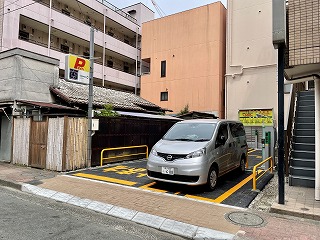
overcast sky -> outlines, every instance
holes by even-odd
[[[175,13],[184,11],[190,9],[209,4],[215,2],[217,2],[217,0],[155,0],[155,1],[165,14],[166,15],[170,15]],[[142,3],[151,9],[156,13],[156,17],[159,17],[158,16],[157,12],[152,3],[151,0],[106,0],[109,2],[116,6],[116,7],[121,8],[135,4],[140,2]],[[227,6],[227,0],[221,0],[225,7]]]

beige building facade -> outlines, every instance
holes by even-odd
[[[277,129],[278,107],[277,61],[277,50],[274,49],[272,41],[272,0],[248,0],[244,1],[228,0],[227,5],[228,12],[227,27],[226,73],[226,118],[234,120],[239,120],[239,111],[251,110],[252,111],[268,110],[272,113],[273,127]],[[263,125],[261,122],[255,123],[247,123],[246,131],[249,138],[248,142],[257,142],[250,147],[261,148],[261,138],[263,138]],[[290,89],[291,85],[285,86],[285,119],[286,119]]]
[[[188,105],[190,111],[198,111],[212,113],[224,119],[224,86],[225,64],[225,52],[226,10],[220,1],[211,4],[165,17],[147,22],[142,25],[142,50],[141,55],[142,61],[141,92],[141,97],[146,99],[164,108],[172,110],[174,113],[178,113]]]

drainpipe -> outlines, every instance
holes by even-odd
[[[48,44],[47,55],[50,56],[50,52],[51,38],[51,31],[52,15],[52,0],[50,0],[49,16],[48,31],[49,32],[48,35]]]
[[[102,63],[103,61],[102,68],[102,86],[106,85],[104,84],[105,80],[105,46],[106,42],[105,40],[106,30],[105,32],[106,26],[106,17],[105,13],[107,10],[106,8],[104,12],[103,10],[104,14],[104,20],[103,27],[104,25],[103,36],[103,56]]]
[[[138,77],[138,33],[139,27],[137,27],[136,30],[136,67],[135,65],[136,69],[135,88],[135,95],[137,95],[137,91]]]
[[[315,96],[315,200],[320,200],[320,78],[318,78],[314,80],[315,86],[315,92],[314,90]]]

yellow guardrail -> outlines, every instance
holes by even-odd
[[[141,155],[145,155],[147,159],[148,157],[148,146],[146,145],[141,145],[137,146],[129,146],[125,147],[109,148],[103,149],[101,152],[100,166],[103,166],[103,161],[106,160],[114,159],[124,157],[136,156]],[[145,148],[146,150],[145,152],[129,154],[113,156],[111,157],[103,157],[104,152],[108,151],[112,151],[126,149],[133,149],[136,148]]]
[[[269,157],[253,167],[253,190],[257,190],[256,189],[257,180],[261,178],[266,172],[270,170],[271,174],[273,170],[273,158],[271,157]],[[269,168],[264,170],[259,169],[259,171],[258,172],[258,167],[269,161]]]

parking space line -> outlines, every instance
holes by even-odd
[[[249,154],[256,151],[256,149],[252,149],[254,150],[248,151],[248,155]]]
[[[216,200],[211,199],[203,197],[197,196],[186,194],[185,197],[193,199],[205,201],[210,202],[217,203]]]
[[[214,200],[216,203],[220,203],[222,202],[229,197],[235,192],[238,190],[247,183],[251,180],[253,179],[253,174],[252,174],[246,178],[236,185],[230,189],[220,196]]]
[[[135,182],[124,180],[117,179],[103,176],[96,175],[90,174],[81,173],[77,173],[72,175],[75,176],[87,178],[91,179],[104,181],[109,182],[121,184],[125,185],[132,186],[137,184],[137,182]]]
[[[150,187],[156,184],[156,182],[152,182],[150,183],[140,187],[139,188],[152,191],[157,192],[165,193],[168,191],[152,188]]]

